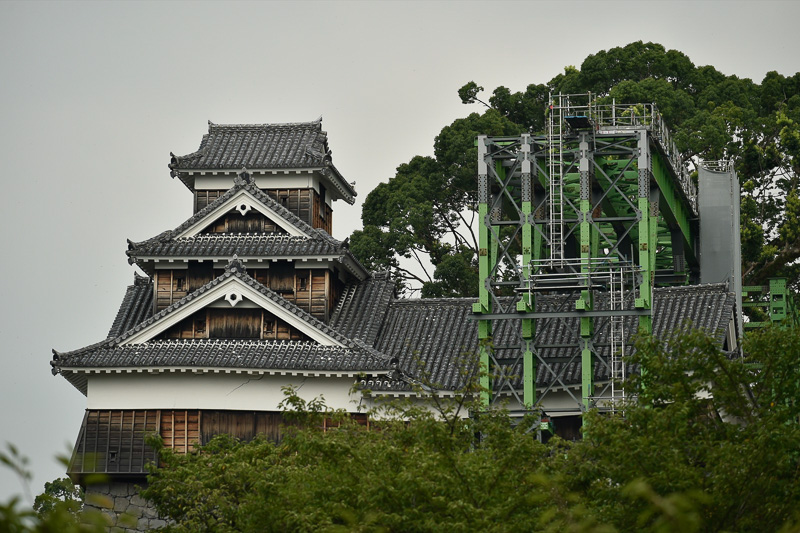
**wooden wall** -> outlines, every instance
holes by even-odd
[[[249,308],[205,308],[184,319],[162,333],[158,338],[167,339],[251,339],[274,340],[309,340],[307,336],[265,310]]]
[[[265,189],[264,192],[312,227],[324,229],[332,235],[332,209],[315,190],[310,189]],[[226,190],[203,190],[194,192],[194,213],[198,212],[224,194]]]
[[[341,282],[326,269],[309,269],[295,268],[295,263],[286,261],[270,263],[270,268],[261,269],[257,268],[248,269],[248,274],[262,284],[309,313],[316,318],[327,323],[342,288]],[[154,312],[158,312],[203,286],[222,273],[220,269],[214,270],[210,262],[190,262],[190,269],[158,270],[154,273],[155,282]]]
[[[155,460],[155,452],[144,441],[144,436],[159,432],[159,411],[151,410],[131,410],[103,411],[95,410],[86,412],[69,469],[69,473],[121,473],[144,472],[147,463]]]
[[[285,426],[293,425],[292,421],[285,421],[282,412],[205,410],[161,409],[157,410],[87,410],[83,422],[68,470],[69,475],[81,477],[86,474],[101,473],[142,476],[147,473],[146,464],[157,460],[155,452],[145,441],[146,436],[156,434],[160,436],[165,447],[184,454],[191,452],[196,444],[205,444],[215,436],[221,434],[228,434],[245,441],[251,440],[259,434],[278,443],[283,436]],[[368,415],[361,413],[350,414],[359,424],[369,426]],[[322,421],[321,429],[325,431],[338,427],[337,423],[327,419]]]
[[[238,234],[254,234],[263,233],[286,234],[285,230],[259,212],[250,211],[244,215],[238,212],[231,212],[222,217],[201,231],[202,234],[223,234],[227,233]]]

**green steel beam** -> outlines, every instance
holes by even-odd
[[[698,256],[695,249],[696,235],[691,223],[691,209],[687,204],[680,190],[680,186],[672,177],[660,153],[656,152],[652,156],[652,171],[654,179],[660,192],[660,203],[659,208],[667,224],[673,229],[678,229],[683,239],[683,245],[686,258],[689,263],[694,266],[699,266]]]

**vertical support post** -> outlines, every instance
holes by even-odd
[[[640,309],[652,309],[652,289],[655,273],[655,263],[654,256],[656,245],[654,241],[650,225],[656,223],[655,217],[651,217],[650,195],[651,157],[647,130],[639,130],[637,134],[638,138],[638,158],[637,162],[638,174],[638,197],[637,204],[639,221],[638,226],[638,253],[642,276],[638,289],[639,296],[634,304]],[[645,333],[652,333],[652,319],[650,315],[642,315],[639,319],[639,331]]]
[[[521,160],[521,223],[522,243],[522,280],[530,280],[530,265],[532,258],[532,237],[533,229],[531,224],[532,212],[532,169],[530,135],[523,133],[519,156]],[[531,408],[536,401],[535,392],[535,384],[536,368],[532,348],[532,344],[535,333],[535,322],[531,319],[521,319],[521,331],[523,355],[523,402],[526,408]],[[522,294],[520,299],[517,303],[517,310],[523,312],[532,312],[536,306],[533,297],[529,298]]]
[[[594,228],[591,222],[592,215],[591,196],[592,187],[590,169],[588,133],[580,133],[579,146],[579,166],[580,186],[579,215],[579,234],[580,238],[579,253],[581,268],[581,277],[584,287],[576,304],[576,309],[580,311],[588,311],[593,309],[593,298],[591,285],[592,267],[592,261],[593,237]],[[587,412],[591,404],[591,398],[594,394],[594,358],[591,341],[594,331],[593,319],[589,317],[580,317],[581,353],[582,399],[583,410]]]
[[[478,137],[478,186],[479,242],[478,258],[479,278],[482,282],[479,288],[479,301],[473,304],[473,312],[485,314],[490,313],[492,308],[488,283],[491,270],[489,251],[491,240],[489,209],[490,190],[488,177],[487,154],[487,137],[483,135]],[[489,370],[492,331],[491,320],[478,320],[478,327],[479,353],[481,395],[481,403],[485,406],[489,405],[491,398],[491,385]]]

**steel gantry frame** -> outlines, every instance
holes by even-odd
[[[523,134],[517,137],[478,137],[479,298],[472,308],[478,323],[480,361],[487,371],[482,379],[486,406],[509,397],[524,409],[541,411],[546,397],[556,390],[566,393],[575,405],[564,410],[583,412],[593,407],[607,407],[624,397],[625,347],[628,335],[635,330],[651,332],[652,292],[654,284],[684,284],[695,277],[699,265],[696,250],[697,191],[654,104],[600,105],[592,95],[558,95],[551,96],[546,135]],[[494,343],[493,332],[504,320],[513,325],[515,340],[502,346]],[[580,367],[580,384],[569,378]]]

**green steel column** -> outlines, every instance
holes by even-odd
[[[787,286],[785,278],[769,278],[769,312],[771,322],[778,323],[784,320],[787,316]]]
[[[648,134],[647,130],[639,130],[638,135],[638,150],[639,154],[637,162],[638,174],[638,197],[637,204],[639,220],[638,225],[638,245],[639,265],[642,271],[642,276],[639,288],[639,296],[636,300],[635,306],[640,309],[652,309],[652,286],[655,274],[655,260],[653,259],[656,246],[651,229],[651,223],[656,224],[650,215],[650,191],[651,161]],[[652,320],[650,315],[644,315],[639,317],[639,331],[645,333],[652,333]]]
[[[473,312],[485,314],[491,313],[491,302],[488,283],[492,267],[490,264],[489,251],[491,239],[489,212],[489,186],[488,169],[486,161],[487,153],[486,136],[479,136],[477,145],[479,154],[478,161],[478,184],[479,246],[478,255],[479,277],[479,301],[473,304]],[[489,373],[490,354],[492,338],[492,330],[491,321],[487,320],[478,320],[479,360],[481,368],[480,385],[482,389],[481,396],[481,403],[485,406],[489,405],[491,398],[491,383]]]
[[[589,311],[593,309],[593,300],[590,282],[592,271],[591,263],[594,235],[595,230],[591,222],[592,213],[591,200],[591,180],[589,156],[589,145],[586,133],[581,133],[579,144],[580,199],[579,204],[579,235],[580,241],[579,256],[581,260],[581,272],[585,285],[576,304],[576,309],[580,311]],[[589,409],[591,402],[590,398],[594,395],[594,357],[591,347],[591,339],[594,332],[594,326],[592,317],[580,317],[581,352],[582,402],[585,411]]]
[[[521,206],[522,246],[522,280],[530,280],[530,264],[532,257],[532,233],[533,229],[531,225],[532,211],[532,171],[530,138],[529,134],[523,134],[520,151],[521,163]],[[536,368],[532,348],[532,344],[535,333],[535,325],[533,319],[521,319],[521,329],[523,356],[523,402],[527,408],[532,407],[536,401],[535,392],[535,380]],[[517,312],[532,312],[535,308],[533,297],[523,294],[517,304]]]

